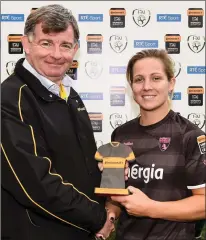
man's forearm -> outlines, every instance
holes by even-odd
[[[205,202],[205,196],[203,195],[196,195],[194,196],[188,197],[188,198],[176,201],[164,202],[152,201],[151,205],[148,209],[148,216],[152,218],[157,218],[174,221],[191,221],[200,219],[204,219],[206,217],[205,208],[206,203]]]

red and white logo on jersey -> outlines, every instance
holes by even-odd
[[[163,151],[167,150],[170,144],[171,140],[171,138],[169,137],[160,137],[159,140],[159,147],[161,151]]]

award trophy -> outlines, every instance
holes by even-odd
[[[121,143],[117,142],[111,142],[106,144],[99,147],[95,155],[95,159],[98,161],[103,162],[103,170],[102,175],[101,184],[99,188],[95,188],[95,192],[96,194],[105,195],[129,195],[129,193],[128,189],[125,189],[125,179],[124,174],[126,161],[131,162],[135,160],[135,157],[133,152],[131,148]]]

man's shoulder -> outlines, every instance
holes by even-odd
[[[10,100],[11,101],[17,97],[18,97],[20,89],[25,85],[21,79],[19,78],[14,74],[13,74],[10,76],[5,80],[1,83],[1,100],[4,101]]]

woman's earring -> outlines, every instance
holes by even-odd
[[[168,95],[171,100],[172,96],[172,91],[169,91],[168,94]]]

